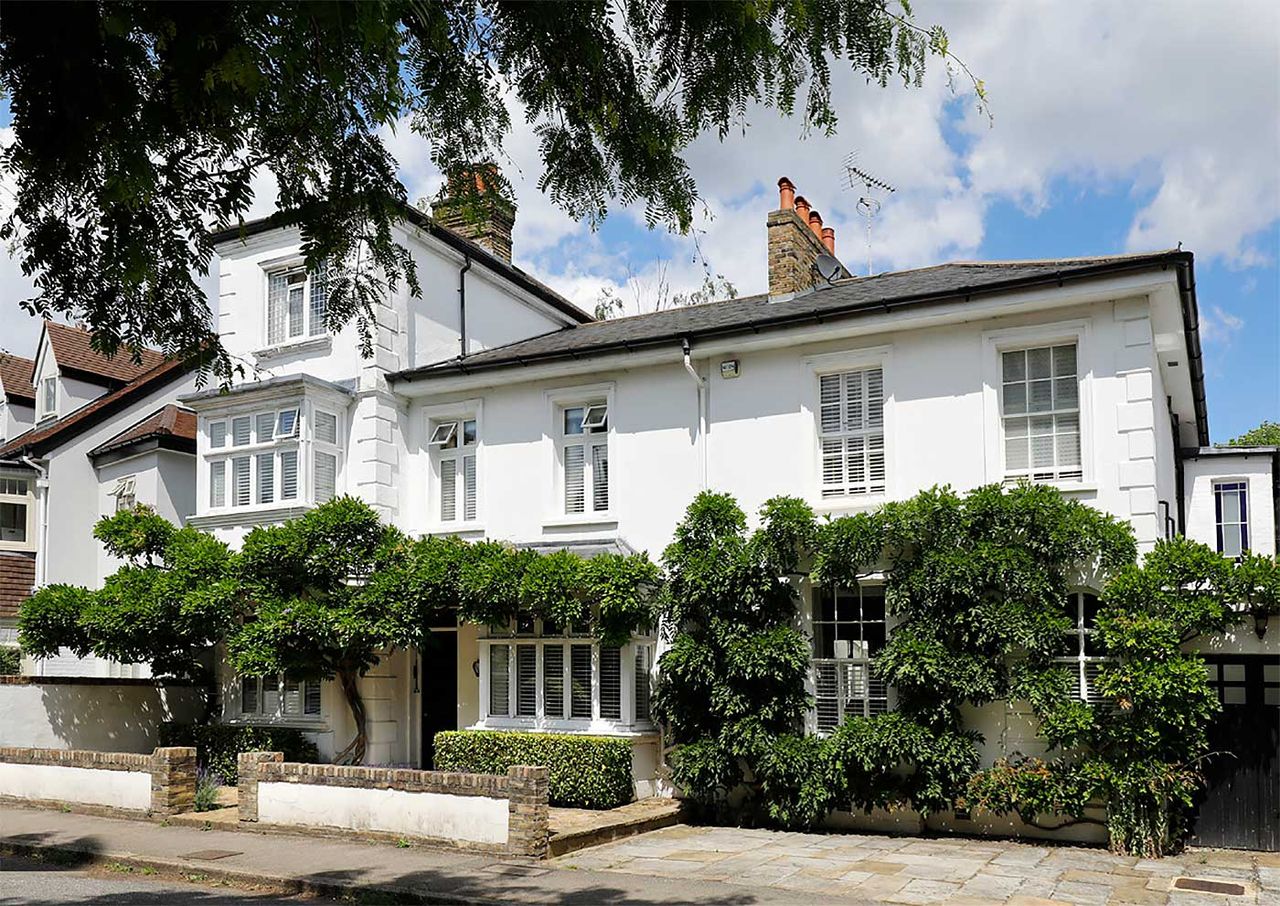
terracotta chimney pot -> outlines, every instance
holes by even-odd
[[[818,238],[822,239],[822,219],[820,213],[816,210],[811,210],[808,216],[808,222],[811,229]]]
[[[828,227],[824,227],[821,234],[823,242],[829,253],[834,256],[835,252],[835,232],[834,228]]]
[[[794,199],[794,208],[797,214],[803,222],[807,223],[810,210],[810,204],[803,196],[797,195]]]
[[[782,210],[793,209],[795,206],[795,185],[786,177],[784,176],[779,179],[778,183],[780,200],[779,207]]]

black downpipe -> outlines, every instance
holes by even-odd
[[[466,307],[466,275],[472,265],[472,260],[469,255],[464,257],[464,263],[459,272],[458,285],[460,329],[460,352],[459,359],[464,359],[467,354]]]

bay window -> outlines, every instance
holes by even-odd
[[[325,334],[328,290],[327,272],[311,273],[300,267],[267,274],[267,345],[275,345]]]
[[[341,454],[339,416],[314,406],[311,410],[309,430],[304,433],[302,406],[294,404],[212,418],[207,423],[208,507],[214,510],[312,502],[319,505],[335,496]],[[307,500],[300,479],[300,461],[305,454],[310,456],[310,494]]]
[[[245,719],[286,720],[291,718],[315,719],[321,716],[321,681],[313,679],[301,680],[285,675],[268,674],[261,676],[241,676],[239,682],[240,704],[240,716]]]
[[[478,423],[476,418],[463,418],[435,420],[429,423],[429,447],[436,490],[433,508],[436,517],[440,523],[471,522],[477,520],[477,465]]]
[[[513,633],[481,639],[482,701],[485,705],[481,720],[492,725],[559,728],[648,726],[650,719],[650,679],[654,657],[654,641],[641,635],[622,647],[604,647],[585,634],[561,630],[547,622],[530,620],[515,628]]]

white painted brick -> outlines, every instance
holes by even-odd
[[[1153,458],[1155,454],[1154,431],[1150,429],[1132,431],[1127,433],[1128,447],[1128,458],[1132,460],[1147,459]]]
[[[1156,473],[1154,460],[1140,460],[1120,463],[1118,467],[1119,486],[1123,488],[1130,488],[1146,486],[1154,486],[1156,481]]]
[[[1131,372],[1125,376],[1127,398],[1129,402],[1135,402],[1151,400],[1153,395],[1153,385],[1151,372],[1146,370]]]
[[[1116,409],[1117,431],[1130,431],[1153,428],[1154,422],[1153,410],[1150,402],[1143,403],[1127,403],[1118,405]]]
[[[1155,514],[1157,510],[1157,495],[1154,487],[1135,487],[1129,491],[1130,499],[1130,510],[1132,514]]]
[[[1148,319],[1145,318],[1123,322],[1125,346],[1131,347],[1151,345],[1152,339],[1151,327]]]

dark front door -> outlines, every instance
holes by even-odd
[[[420,651],[421,665],[422,739],[423,767],[429,769],[434,768],[434,737],[439,730],[457,730],[457,632],[432,630],[428,635],[427,641]]]
[[[1210,754],[1205,770],[1207,780],[1193,828],[1193,842],[1199,846],[1280,851],[1280,664],[1274,657],[1215,655],[1206,657],[1210,680],[1222,703],[1222,711],[1209,731]]]

